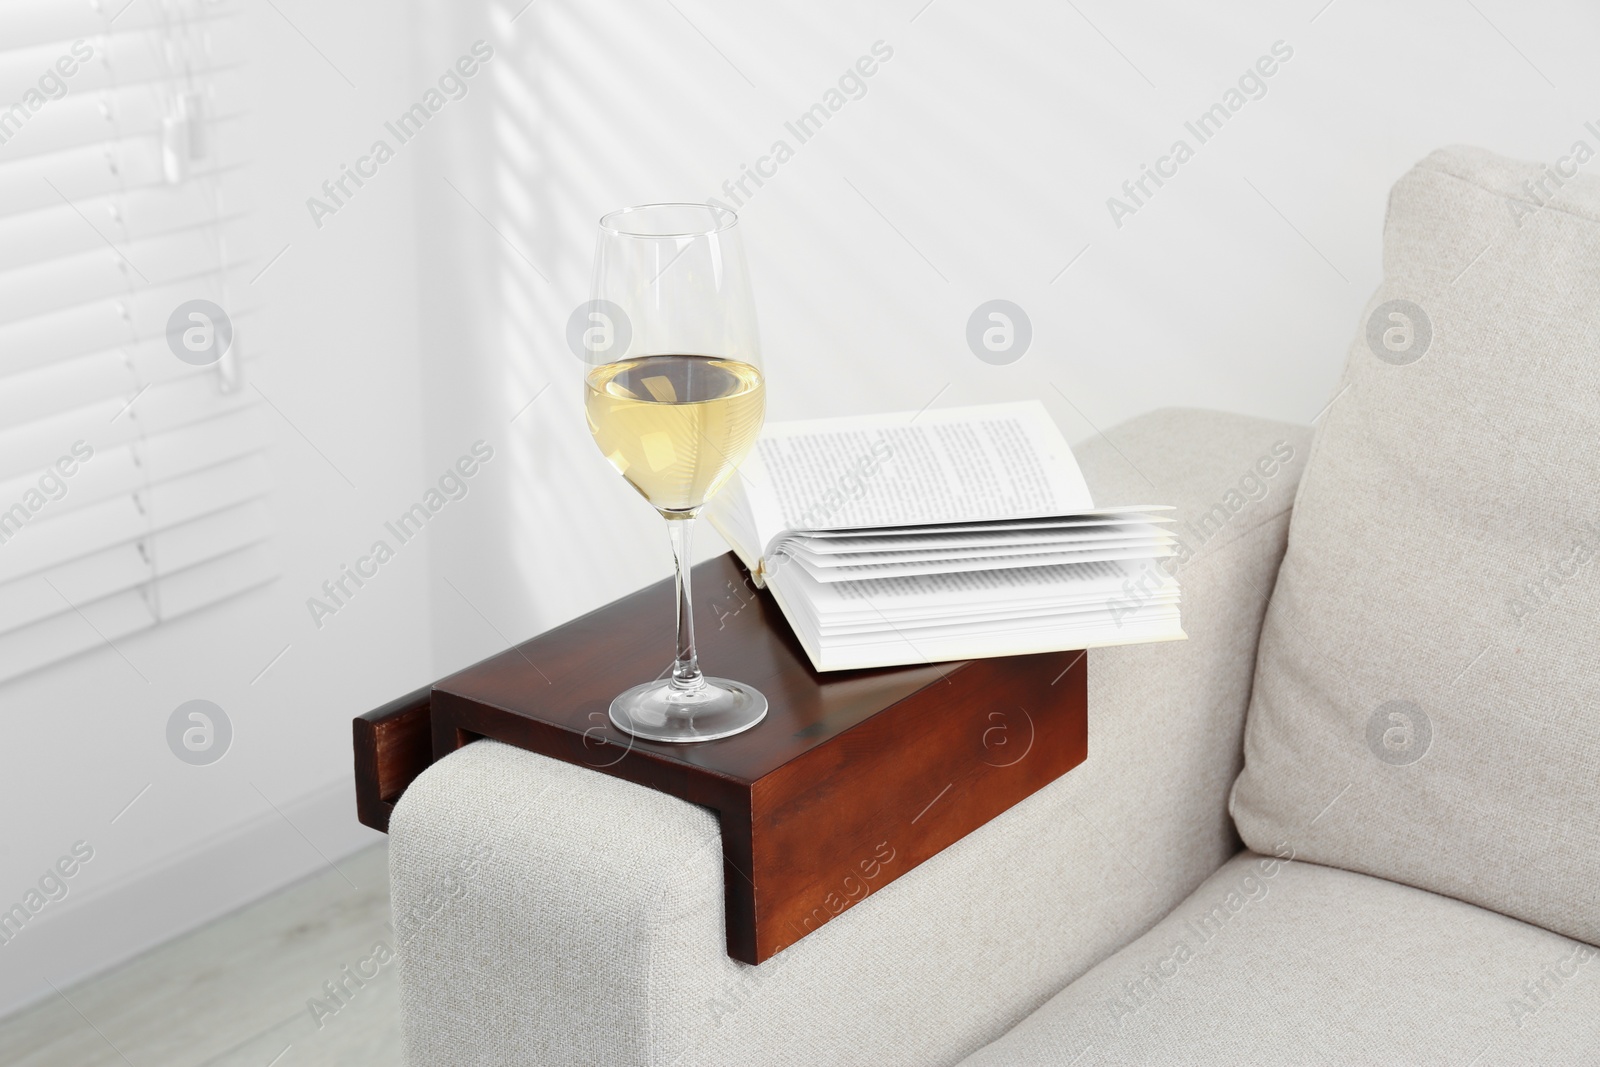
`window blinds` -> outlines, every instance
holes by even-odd
[[[269,532],[266,416],[258,393],[242,384],[250,338],[249,263],[239,254],[242,215],[227,195],[240,167],[238,68],[225,53],[230,3],[186,0],[10,0],[0,5],[0,683],[257,587],[276,575],[264,542]],[[177,358],[168,342],[168,321],[179,306],[199,298],[224,307],[234,325],[233,345],[221,361],[201,367]]]

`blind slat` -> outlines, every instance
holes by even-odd
[[[211,228],[199,228],[121,244],[114,250],[99,242],[92,250],[0,274],[0,326],[91,302],[129,297],[150,286],[170,285],[179,280],[223,271],[223,243]]]
[[[161,157],[160,137],[142,136],[8,162],[0,154],[0,217],[60,205],[62,195],[74,203],[127,190],[167,185]],[[230,155],[225,143],[210,162],[190,172],[190,180],[223,174],[238,167],[240,160]]]
[[[130,372],[136,382],[159,384],[194,373],[209,373],[206,369],[176,359],[164,335],[17,368],[8,374],[0,374],[0,405],[5,404],[4,395],[9,389],[32,390],[36,375],[50,375],[81,360],[84,367],[108,367],[106,360],[123,360],[131,368]],[[122,392],[120,388],[109,388],[97,384],[85,387],[81,402],[86,403]],[[249,330],[254,318],[253,310],[247,309],[229,316],[234,324],[236,337]],[[59,407],[33,409],[36,418],[43,418],[67,410],[71,405],[65,404]],[[260,350],[252,347],[250,351],[239,350],[242,358],[252,360],[259,357]],[[7,423],[0,417],[0,426]]]
[[[179,106],[199,106],[198,118],[213,130],[223,124],[238,121],[245,112],[236,90],[223,91],[213,86],[204,97],[196,93],[192,101],[181,101],[173,86],[159,82],[147,82],[92,91],[79,91],[47,102],[35,113],[9,96],[0,96],[0,155],[8,161],[67,152],[87,146],[97,146],[123,138],[161,137],[167,117],[177,118]]]
[[[53,206],[20,215],[0,216],[0,271],[7,271],[102,246],[101,234],[116,243],[150,238],[175,231],[236,221],[237,213],[222,205],[203,183],[186,183],[174,186],[164,185],[80,201],[70,206],[59,201]]]
[[[226,285],[232,284],[235,292],[246,288],[241,264],[229,263],[228,282],[220,275],[203,275],[166,285],[155,285],[125,294],[106,298],[0,325],[0,378],[48,363],[148,339],[164,341],[167,321],[173,310],[187,299],[207,298],[226,308],[232,308]]]
[[[9,582],[122,543],[137,541],[157,531],[266,495],[270,485],[269,472],[260,456],[250,455],[154,486],[146,491],[115,498],[57,516],[20,518],[13,507],[0,515],[0,533],[9,538],[0,545],[0,582]]]
[[[72,606],[96,601],[246,547],[270,536],[269,517],[262,502],[255,501],[220,511],[154,534],[143,541],[114,546],[32,575],[0,585],[0,634],[73,610]]]
[[[26,494],[36,490],[44,502],[36,511],[41,522],[111,498],[120,496],[265,449],[270,444],[267,423],[270,412],[264,405],[255,404],[173,431],[113,447],[96,447],[90,460],[69,462],[64,468],[73,472],[63,477],[61,468],[31,471],[0,483],[0,512],[28,499]]]
[[[101,401],[51,418],[34,421],[0,432],[0,478],[6,479],[41,470],[53,463],[74,441],[82,439],[98,451],[191,425],[258,402],[260,396],[252,390],[233,394],[219,394],[212,375],[187,377],[148,389],[120,416],[127,403],[122,397]]]
[[[278,577],[275,563],[264,545],[258,544],[165,577],[160,582],[159,614],[139,589],[125,591],[0,636],[0,682],[11,680],[85,652],[105,647],[106,639],[115,642],[163,621],[175,619],[221,603],[266,584]]]
[[[175,358],[162,339],[124,348],[112,349],[35,368],[0,380],[0,425],[16,425],[26,421],[42,420],[115,397],[131,398],[142,385],[158,386],[187,377],[215,375],[209,368],[186,363]]]
[[[106,37],[95,35],[0,51],[0,100],[9,103],[21,100],[29,89],[58,98],[46,107],[77,94],[90,94],[110,89],[154,83],[174,85],[182,90],[242,68],[242,64],[223,64],[207,60],[191,72],[173,72],[163,54],[162,30],[148,30]],[[54,72],[66,88],[66,96],[46,74]],[[74,72],[64,76],[58,62],[67,57],[65,68]],[[71,46],[80,39],[85,43],[74,53]],[[86,50],[91,54],[85,62],[81,57]]]
[[[143,34],[157,36],[168,33],[178,24],[163,13],[163,4],[139,3],[128,6],[113,24],[112,21],[127,0],[105,0],[101,3],[65,3],[61,0],[8,0],[3,16],[9,46],[17,48],[35,48],[68,43],[81,38],[97,44],[101,40]],[[198,30],[232,16],[234,8],[219,2],[193,6],[187,24]]]

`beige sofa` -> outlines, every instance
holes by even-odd
[[[1395,186],[1385,229],[1385,281],[1359,326],[1341,391],[1315,430],[1199,411],[1163,411],[1131,421],[1081,450],[1097,500],[1165,499],[1179,505],[1187,643],[1096,650],[1090,657],[1090,759],[1083,765],[758,968],[725,956],[718,824],[708,811],[644,788],[487,741],[440,762],[410,787],[392,819],[391,868],[407,1046],[412,1067],[526,1064],[754,1065],[1429,1064],[1600,1064],[1600,740],[1600,180],[1560,176],[1467,148],[1433,153]]]

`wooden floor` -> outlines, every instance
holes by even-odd
[[[362,986],[349,979],[339,1001],[329,1000],[324,985],[371,956],[378,942],[392,948],[385,846],[380,844],[288,888],[23,1011],[0,1020],[0,1063],[10,1067],[393,1067],[401,1067],[397,982],[392,961]],[[315,1015],[307,1003],[314,997],[339,1008]]]

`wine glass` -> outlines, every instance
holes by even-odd
[[[621,731],[654,741],[689,742],[729,737],[755,726],[766,715],[767,699],[749,684],[703,675],[697,662],[691,606],[691,535],[700,507],[723,486],[755,443],[764,420],[765,398],[756,319],[736,214],[701,204],[656,204],[617,210],[600,219],[592,294],[580,348],[586,359],[585,404],[589,428],[602,453],[667,522],[676,569],[677,652],[669,677],[632,687],[613,699],[609,718]]]

